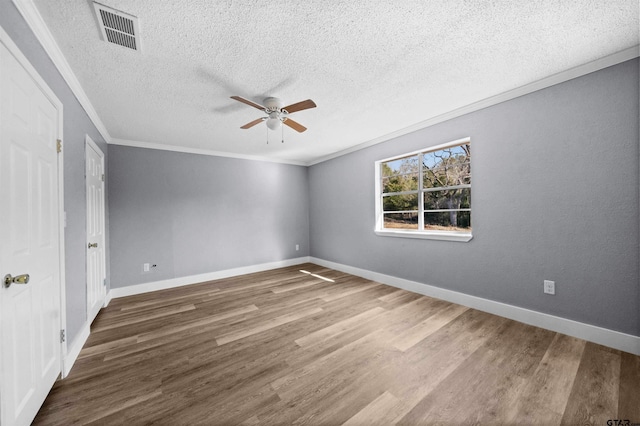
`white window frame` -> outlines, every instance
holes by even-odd
[[[473,237],[472,232],[442,231],[424,230],[424,195],[422,172],[422,166],[419,167],[418,210],[419,225],[417,230],[405,230],[384,228],[384,224],[382,198],[382,190],[381,167],[382,163],[416,155],[440,150],[459,145],[470,144],[470,137],[466,137],[461,139],[403,154],[379,160],[375,162],[375,208],[376,222],[374,232],[379,236],[399,237],[464,242],[470,241]]]

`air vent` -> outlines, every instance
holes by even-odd
[[[103,40],[107,42],[119,45],[140,52],[141,48],[139,33],[138,21],[136,17],[103,5],[94,2],[94,7]]]

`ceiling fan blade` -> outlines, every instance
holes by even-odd
[[[262,122],[266,118],[260,118],[241,126],[241,129],[248,129]]]
[[[307,100],[292,104],[281,109],[285,109],[288,113],[292,113],[303,110],[316,107],[317,105],[310,99]]]
[[[246,104],[260,110],[264,111],[265,109],[265,107],[263,106],[246,99],[239,96],[231,96],[231,99],[233,99]]]
[[[289,118],[283,121],[283,125],[284,124],[301,133],[307,130],[307,128],[293,120]]]

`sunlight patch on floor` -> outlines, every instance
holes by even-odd
[[[333,279],[327,278],[317,274],[315,274],[305,270],[300,270],[300,272],[304,273],[323,280],[330,282],[335,282]]]

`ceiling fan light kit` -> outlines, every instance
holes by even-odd
[[[230,98],[263,111],[267,115],[241,126],[242,129],[248,129],[266,120],[266,125],[268,129],[275,130],[279,129],[284,124],[301,133],[308,129],[288,117],[292,113],[316,107],[315,102],[310,99],[292,104],[288,106],[283,107],[283,102],[278,98],[272,97],[268,97],[263,100],[263,105],[258,104],[239,96],[232,96]]]
[[[272,113],[268,119],[266,120],[266,124],[269,129],[274,130],[281,128],[282,120],[281,122],[282,119],[276,116],[274,118],[275,113]]]

